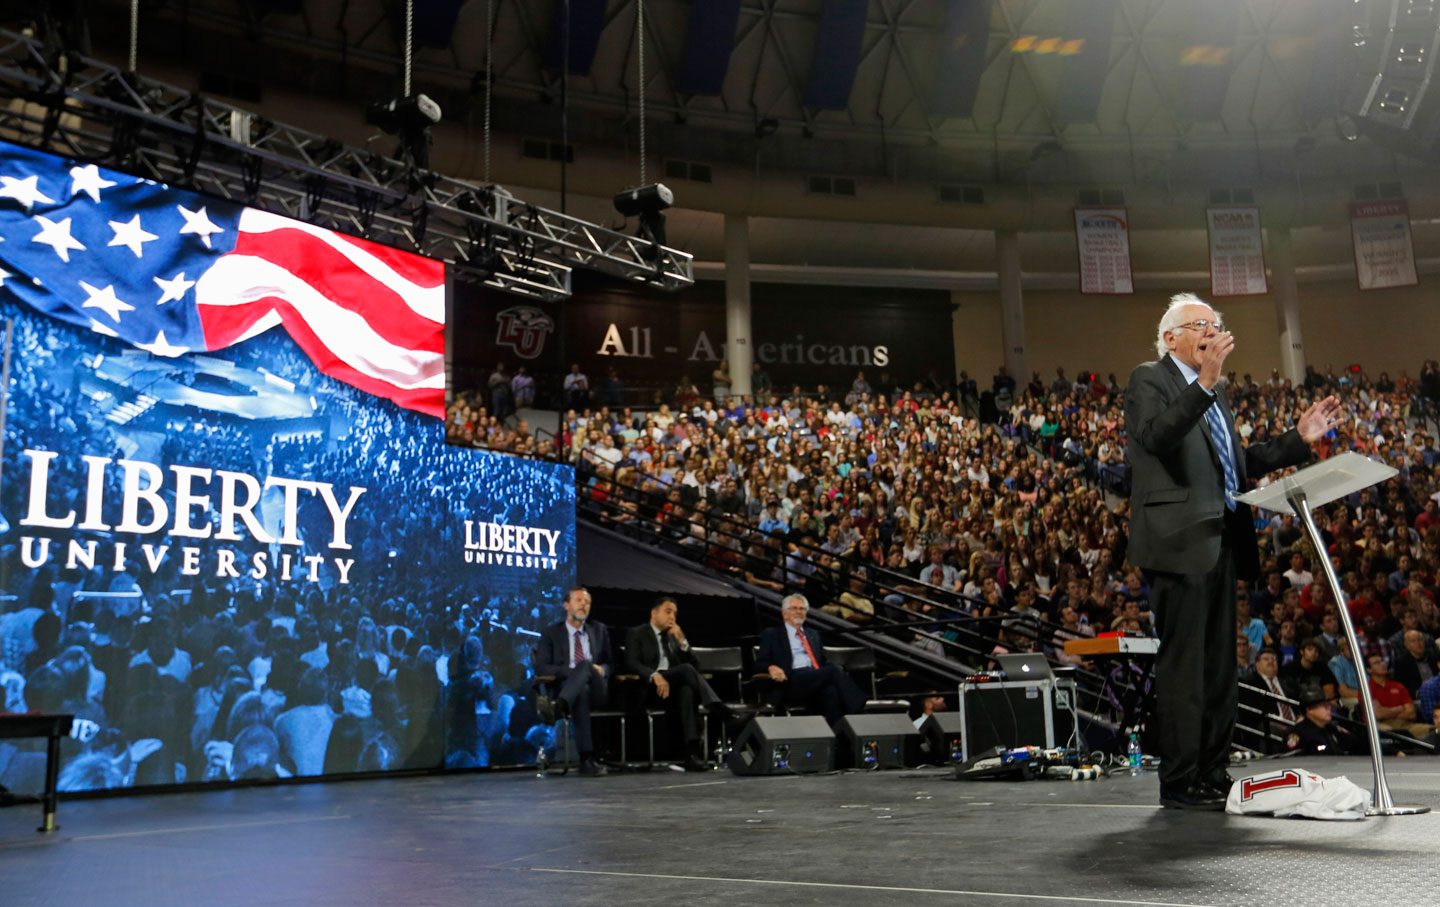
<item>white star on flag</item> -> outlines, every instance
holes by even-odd
[[[42,229],[31,241],[50,245],[63,261],[69,262],[69,250],[86,250],[85,246],[71,236],[70,230],[71,218],[65,218],[56,223],[41,215],[37,215],[33,219],[40,224]]]
[[[176,206],[179,212],[186,221],[185,225],[179,230],[180,234],[194,234],[200,237],[206,248],[211,248],[210,235],[225,231],[209,220],[204,205],[197,212],[191,212],[183,206]]]
[[[0,198],[12,198],[24,205],[27,211],[31,209],[36,202],[53,203],[54,200],[44,195],[38,188],[38,176],[33,175],[22,179],[6,176],[0,176]]]
[[[111,337],[119,337],[118,333],[114,330],[91,318],[90,323],[91,329],[96,332]]]
[[[5,279],[14,275],[0,267],[0,286],[3,286]]]
[[[82,192],[89,195],[94,203],[100,203],[100,190],[118,185],[118,183],[104,179],[100,174],[99,169],[95,164],[72,167],[69,172],[72,179],[71,194],[76,195]]]
[[[101,289],[93,286],[83,281],[79,281],[80,286],[90,295],[82,305],[82,308],[98,307],[118,323],[121,311],[133,311],[135,307],[117,298],[112,285],[108,285]]]
[[[155,355],[172,358],[180,356],[189,351],[186,347],[174,346],[167,342],[163,329],[158,334],[156,340],[150,344],[138,343],[134,345]]]
[[[158,239],[157,235],[144,231],[141,225],[140,215],[136,214],[129,222],[110,221],[109,226],[114,232],[114,236],[107,246],[127,246],[138,258],[142,257],[142,246],[144,242],[151,241]]]
[[[156,305],[160,305],[172,300],[178,301],[183,299],[186,292],[195,285],[196,281],[184,279],[186,274],[182,271],[168,281],[157,276],[153,278],[155,284],[161,288],[163,292],[161,298],[157,300]]]

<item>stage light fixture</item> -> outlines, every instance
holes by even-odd
[[[640,216],[665,210],[674,205],[674,196],[672,191],[661,182],[647,186],[623,190],[615,195],[614,202],[617,211],[627,217]]]
[[[624,190],[614,197],[614,204],[617,211],[626,217],[639,216],[639,237],[652,241],[657,247],[666,246],[664,210],[674,206],[674,193],[661,182],[646,186]]]
[[[401,140],[400,152],[416,166],[423,169],[428,168],[428,158],[430,143],[430,128],[440,122],[442,115],[440,105],[423,93],[370,104],[366,109],[366,122]]]

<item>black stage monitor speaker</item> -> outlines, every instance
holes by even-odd
[[[737,775],[756,775],[826,772],[835,768],[835,734],[822,716],[795,716],[790,717],[756,717],[742,730],[728,759],[729,768]]]
[[[860,713],[846,716],[840,723],[837,730],[841,743],[840,763],[843,767],[866,768],[898,768],[917,765],[919,761],[920,732],[905,713]]]
[[[960,762],[963,758],[962,739],[962,717],[959,711],[931,713],[921,725],[922,747],[921,760],[927,764],[948,765]]]

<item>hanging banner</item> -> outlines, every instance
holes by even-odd
[[[1371,202],[1352,202],[1349,206],[1352,236],[1359,288],[1363,290],[1410,286],[1418,284],[1410,226],[1407,201],[1403,199]]]
[[[1076,208],[1075,223],[1080,272],[1080,289],[1083,294],[1132,294],[1134,290],[1131,268],[1127,213],[1125,208]]]
[[[1268,291],[1258,208],[1250,207],[1207,208],[1207,226],[1209,241],[1211,292],[1213,296],[1243,296],[1264,294]]]

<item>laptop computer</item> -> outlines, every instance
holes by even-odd
[[[1021,654],[1003,654],[995,657],[1000,670],[1004,672],[1006,681],[1011,682],[1030,680],[1051,680],[1054,676],[1047,658],[1041,653],[1025,653]]]

